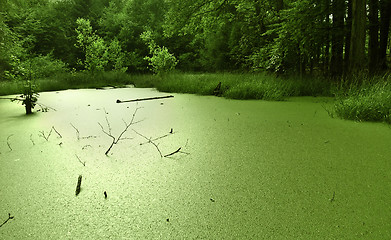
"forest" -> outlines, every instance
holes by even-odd
[[[13,80],[27,74],[29,67],[39,77],[46,77],[62,71],[85,71],[89,72],[116,71],[132,73],[164,72],[174,69],[184,72],[269,72],[280,74],[320,76],[339,79],[357,72],[365,72],[371,75],[382,73],[387,70],[390,57],[389,48],[389,38],[391,7],[391,0],[350,0],[346,1],[324,0],[198,0],[194,1],[154,0],[11,0],[1,0],[0,29],[0,79]]]

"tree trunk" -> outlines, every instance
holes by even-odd
[[[282,10],[284,6],[283,0],[276,0],[276,11],[278,12]]]
[[[368,51],[369,55],[369,71],[370,75],[374,75],[376,72],[378,68],[378,64],[379,42],[379,25],[378,18],[379,4],[379,0],[369,0],[369,47]]]
[[[350,47],[351,36],[352,22],[352,0],[349,0],[347,3],[347,16],[345,30],[345,48],[344,65],[344,69],[347,70],[349,65]],[[347,72],[346,70],[345,72]]]
[[[326,76],[328,76],[329,72],[329,67],[330,61],[329,57],[330,53],[330,32],[329,28],[330,18],[329,19],[330,11],[330,0],[325,0],[325,22],[327,27],[326,31],[326,35],[324,53],[324,61],[323,70]]]
[[[379,53],[378,57],[379,59],[378,63],[379,65],[379,69],[383,70],[387,69],[386,55],[388,40],[390,24],[391,14],[391,0],[381,0],[380,3],[380,36],[379,49]]]
[[[338,0],[340,1],[333,1],[332,6],[332,14],[333,18],[332,29],[331,39],[332,43],[331,56],[331,77],[341,76],[343,69],[343,46],[344,34],[343,30],[344,24],[344,18],[345,8],[344,1]]]
[[[25,105],[26,114],[32,114],[32,103],[31,98],[30,96],[26,96]]]
[[[366,27],[366,0],[353,0],[352,9],[352,20],[351,41],[349,61],[349,72],[352,76],[352,74],[356,74],[363,70],[365,65],[365,49]]]

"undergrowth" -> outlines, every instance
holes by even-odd
[[[350,120],[361,121],[377,121],[391,123],[391,83],[385,79],[377,79],[367,80],[346,84],[345,82],[341,83],[336,92],[336,100],[334,104],[332,113],[341,118]]]

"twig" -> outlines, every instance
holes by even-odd
[[[157,144],[152,141],[154,140],[152,140],[149,138],[148,138],[145,136],[139,133],[135,130],[133,129],[134,132],[140,136],[146,139],[148,142],[149,143],[153,144],[159,153],[162,158],[163,156]]]
[[[154,141],[164,138],[173,134],[177,132],[173,132],[173,131],[172,127],[169,133],[159,137],[152,139],[145,138],[149,141],[141,143],[139,144],[142,145],[150,143],[150,141]]]
[[[83,139],[96,138],[96,136],[90,136],[92,135],[84,137],[80,137],[80,133],[78,129],[71,123],[69,124],[75,129],[76,133],[77,140]]]
[[[14,218],[14,216],[11,216],[10,212],[8,215],[8,219],[3,222],[0,226],[1,227],[9,221],[9,220]]]
[[[75,155],[80,163],[81,163],[84,167],[86,162],[82,162],[79,157],[75,154]]]
[[[38,135],[42,137],[47,141],[49,141],[49,139],[51,135],[53,130],[54,130],[56,134],[57,134],[59,138],[62,138],[62,135],[56,130],[54,126],[53,125],[49,132],[47,136],[46,136],[44,131],[40,131],[40,135]]]
[[[116,103],[134,102],[142,101],[153,100],[159,99],[170,98],[175,97],[171,95],[167,95],[169,96],[155,97],[145,98],[137,99],[127,100],[121,101],[123,100],[117,100]]]
[[[332,199],[331,197],[330,202],[333,202],[335,198],[335,190],[333,193]]]
[[[87,147],[91,147],[92,149],[92,146],[90,145],[86,145],[82,147],[82,150],[86,149]]]
[[[54,126],[52,126],[52,128],[56,133],[59,137],[60,138],[62,138],[62,135],[56,130]]]
[[[32,142],[33,146],[35,146],[35,142],[33,141],[32,136],[34,134],[30,134],[30,141]]]
[[[164,156],[164,157],[168,157],[173,155],[179,152],[180,152],[181,148],[180,146],[177,150],[169,154],[165,155]]]
[[[11,145],[9,141],[9,140],[13,135],[14,134],[10,134],[7,138],[7,144],[11,152],[13,149],[12,150]]]
[[[71,123],[69,124],[76,130],[76,134],[77,140],[80,140],[80,133],[78,129]]]
[[[105,153],[105,155],[108,155],[112,147],[120,141],[126,139],[128,139],[122,137],[125,132],[127,131],[130,126],[140,122],[142,121],[136,121],[136,122],[134,121],[137,111],[141,108],[136,108],[129,123],[127,123],[123,120],[125,127],[123,131],[121,132],[117,138],[112,135],[110,122],[109,121],[107,117],[107,113],[108,114],[104,108],[105,113],[106,125],[107,123],[108,130],[106,131],[102,125],[98,121],[99,126],[100,126],[103,133],[104,133],[111,138],[112,138],[112,142],[111,144]]]

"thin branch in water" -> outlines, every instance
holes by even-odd
[[[52,128],[59,137],[60,138],[62,138],[62,135],[56,130],[54,126],[52,126]]]
[[[86,139],[95,138],[98,136],[93,136],[89,135],[91,136],[82,137],[80,136],[80,132],[71,122],[70,125],[74,128],[76,132],[76,136],[78,141],[81,139]]]
[[[146,139],[148,144],[149,143],[150,143],[155,146],[155,147],[159,153],[161,158],[162,156],[163,158],[163,156],[157,144],[152,141],[154,140],[152,140],[149,138],[148,138],[145,136],[139,133],[135,130],[133,129],[134,132],[140,136]]]
[[[177,132],[173,132],[173,130],[171,127],[171,131],[169,133],[159,137],[152,139],[148,139],[148,138],[146,139],[149,141],[145,142],[139,144],[142,145],[150,143],[151,141],[155,141],[169,136]]]
[[[77,140],[80,140],[80,133],[78,129],[71,123],[69,124],[75,129],[76,133]]]
[[[30,134],[30,140],[32,143],[34,147],[35,145],[35,143],[32,138],[33,134]]]
[[[108,114],[104,108],[105,113],[105,117],[108,130],[104,130],[106,129],[98,122],[99,126],[100,126],[103,133],[104,133],[111,138],[112,138],[112,142],[109,147],[105,153],[105,155],[108,155],[112,147],[120,141],[123,140],[127,139],[129,138],[124,138],[122,137],[129,128],[130,126],[140,122],[143,120],[138,121],[134,122],[137,111],[141,108],[136,108],[135,111],[134,111],[130,122],[128,124],[124,119],[123,121],[125,125],[125,127],[123,131],[119,134],[117,138],[112,135],[110,122],[109,121],[107,117]]]
[[[182,148],[181,147],[179,148],[175,151],[169,154],[164,155],[164,157],[169,157],[177,153],[182,153],[187,155],[191,154],[190,153],[182,151],[181,150]]]
[[[83,163],[80,158],[75,154],[76,157],[80,163],[81,163],[84,167],[86,162],[84,161]]]
[[[84,150],[88,147],[92,147],[91,148],[93,147],[90,145],[86,145],[82,147],[82,150]]]
[[[15,134],[10,134],[7,138],[7,144],[11,152],[13,149],[11,147],[10,140],[9,142],[10,138]]]
[[[5,220],[0,226],[1,227],[4,225],[10,220],[14,218],[14,216],[11,216],[10,212],[8,215],[8,219]]]
[[[180,152],[181,148],[180,146],[177,150],[171,153],[164,155],[164,157],[168,157],[173,155],[179,152]]]

